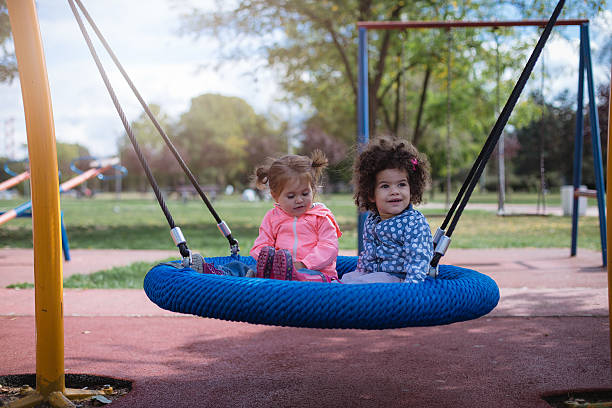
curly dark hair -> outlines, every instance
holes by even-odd
[[[389,169],[405,170],[408,176],[411,196],[410,200],[412,204],[419,204],[422,200],[424,191],[430,181],[430,166],[426,156],[422,154],[409,142],[403,139],[387,136],[379,136],[371,141],[356,159],[353,169],[353,183],[355,187],[354,200],[360,210],[377,212],[376,206],[372,199],[375,191],[376,175],[381,171]]]

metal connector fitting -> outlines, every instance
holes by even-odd
[[[433,278],[437,278],[439,270],[439,265],[436,265],[436,267],[432,267],[430,264],[429,268],[428,275]]]
[[[191,267],[193,264],[193,259],[191,250],[187,249],[188,252],[188,256],[182,258],[182,266],[186,268],[189,267]]]
[[[434,248],[436,247],[441,237],[445,235],[445,231],[440,228],[438,228],[435,233],[433,237],[433,242]]]
[[[239,245],[237,240],[236,239],[235,244],[231,245],[230,248],[232,255],[237,255],[240,250]]]
[[[170,233],[174,243],[177,246],[186,242],[184,235],[183,236],[181,229],[178,227],[174,227],[176,228],[171,229]]]
[[[444,235],[439,239],[438,243],[435,248],[434,252],[444,255],[449,246],[451,241],[450,237]]]
[[[232,234],[230,229],[225,222],[226,221],[221,221],[221,223],[217,224],[217,226],[220,232],[226,237],[227,237]]]

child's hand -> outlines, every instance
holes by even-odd
[[[306,266],[301,262],[294,262],[293,267],[294,265],[294,270],[305,269],[306,269]]]

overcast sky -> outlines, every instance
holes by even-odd
[[[214,63],[215,41],[209,37],[197,40],[177,35],[181,7],[167,0],[105,0],[83,2],[142,95],[147,102],[160,104],[165,112],[176,118],[189,108],[191,98],[209,92],[242,97],[259,113],[298,116],[297,108],[289,110],[277,101],[281,93],[274,81],[274,74],[259,72],[256,82],[248,74],[251,64],[233,64],[216,73],[213,69],[197,69],[204,63]],[[124,130],[66,1],[37,1],[38,13],[46,60],[53,106],[57,140],[63,142],[77,142],[88,147],[93,155],[107,156],[116,153],[116,142]],[[569,41],[556,39],[547,45],[545,57],[551,79],[546,82],[545,93],[556,93],[566,87],[574,94],[577,82],[578,48],[577,34]],[[6,122],[13,118],[15,144],[20,145],[26,142],[24,113],[18,78],[10,85],[0,84],[0,149],[5,150]],[[106,67],[129,121],[136,119],[143,112],[138,103],[107,59]],[[612,13],[608,10],[603,17],[591,22],[590,27],[593,55],[597,55],[597,48],[612,35]],[[608,83],[610,68],[608,64],[595,67],[596,84]],[[199,7],[212,7],[212,1],[197,1]],[[578,27],[561,28],[570,33],[578,33]],[[17,150],[17,158],[25,158],[26,150]],[[103,55],[102,48],[98,47],[99,54]]]
[[[184,10],[167,0],[117,0],[85,1],[85,6],[143,97],[147,102],[160,104],[165,112],[176,118],[189,108],[191,98],[208,92],[242,97],[261,114],[273,113],[283,108],[274,100],[279,93],[271,74],[265,72],[257,74],[257,81],[244,73],[249,73],[250,65],[227,65],[218,73],[213,68],[201,69],[202,64],[214,65],[215,42],[206,38],[195,40],[178,34],[179,16]],[[63,142],[77,142],[87,146],[94,155],[108,155],[116,153],[116,139],[125,132],[71,11],[67,1],[38,1],[37,6],[52,99],[57,140]],[[24,114],[18,78],[11,86],[0,84],[0,135],[4,136],[6,119],[14,118],[16,144],[26,143]],[[143,110],[108,58],[104,63],[128,120],[135,120]],[[106,58],[105,50],[95,42],[99,56]],[[198,1],[201,7],[212,6],[212,1]],[[6,144],[2,143],[0,148],[4,150]]]

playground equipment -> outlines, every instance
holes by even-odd
[[[112,168],[125,169],[117,163],[120,163],[116,157],[105,161],[92,161],[90,164],[91,168],[70,180],[67,181],[59,186],[59,192],[62,193],[66,192],[81,184],[87,180],[96,177],[104,179],[104,172]],[[0,226],[10,220],[20,216],[31,217],[32,201],[28,201],[6,212],[0,214]],[[61,213],[61,226],[62,248],[66,262],[70,260],[69,243],[65,227],[63,221],[63,213]],[[87,159],[94,159],[92,156]],[[81,160],[84,158],[74,159]]]
[[[30,174],[29,169],[19,174],[16,173],[11,170],[8,165],[8,161],[4,166],[4,171],[11,176],[11,178],[0,183],[0,191],[6,190],[30,178]]]
[[[580,48],[577,114],[574,155],[574,211],[572,217],[572,232],[571,257],[576,255],[578,220],[578,197],[585,194],[597,197],[598,203],[601,248],[603,265],[607,266],[607,252],[603,169],[601,155],[601,146],[599,138],[599,126],[592,71],[588,25],[588,20],[581,19],[569,20],[555,20],[555,25],[580,25]],[[455,27],[495,27],[518,26],[543,26],[547,24],[547,20],[534,20],[530,21],[433,21],[423,22],[419,21],[363,22],[358,23],[359,30],[358,81],[358,144],[363,147],[369,139],[368,70],[367,30],[384,30],[438,28],[450,30]],[[586,72],[589,97],[589,108],[596,182],[596,190],[585,193],[580,192],[582,159],[583,133],[583,108],[584,78]],[[440,228],[442,234],[450,238],[450,234],[443,233],[456,209],[460,215],[484,169],[484,163],[478,167],[473,167]],[[507,103],[499,118],[504,118],[503,123],[498,119],[481,155],[475,160],[478,164],[484,156],[490,156],[490,153],[483,156],[485,150],[492,150],[501,138],[503,129],[520,94],[520,90],[511,106]],[[365,214],[360,214],[358,237],[361,237],[361,231]],[[499,198],[499,209],[503,210],[503,197]],[[449,229],[451,233],[454,228],[452,223]],[[493,133],[500,133],[492,139]],[[362,249],[361,240],[358,247]],[[503,148],[500,144],[500,155]]]
[[[608,194],[612,191],[612,168],[611,163],[612,147],[610,142],[612,139],[612,104],[609,103],[608,120],[608,132],[607,155],[608,160],[607,165],[607,190]],[[608,301],[609,311],[612,310],[612,296],[609,294],[612,293],[612,278],[610,275],[610,271],[608,268]],[[612,203],[609,195],[607,195],[607,200],[606,207],[609,215],[612,210]],[[609,216],[606,221],[608,235],[612,230],[612,223]],[[611,70],[609,95],[612,95],[612,66]],[[608,254],[607,265],[610,265],[611,261],[609,251]],[[612,336],[610,336],[610,348],[612,351]],[[612,326],[612,318],[610,318],[610,326]]]
[[[33,224],[36,325],[37,338],[36,349],[36,392],[19,401],[19,406],[33,406],[44,401],[56,400],[55,406],[67,399],[66,395],[71,392],[65,388],[62,289],[62,263],[59,255],[61,248],[59,186],[57,179],[57,159],[50,96],[42,45],[34,1],[7,0],[7,3],[20,75],[26,122],[29,158],[31,163]]]
[[[0,225],[16,217],[31,217],[31,201],[28,201],[13,209],[7,212],[0,212]],[[27,170],[19,174],[12,171],[9,167],[8,161],[4,166],[4,171],[13,177],[1,183],[0,184],[0,191],[8,189],[30,178],[30,171]],[[63,220],[63,212],[60,213],[61,221],[60,219],[62,243],[62,249],[65,261],[70,261],[70,257],[69,244]]]
[[[145,277],[144,288],[150,299],[160,307],[173,311],[226,320],[268,325],[317,328],[367,329],[384,329],[440,325],[474,319],[490,312],[498,303],[499,291],[495,282],[487,276],[472,270],[449,265],[441,265],[437,279],[427,278],[422,284],[361,284],[349,285],[248,278],[249,279],[198,273],[191,267],[183,267],[180,263],[156,265]],[[356,269],[357,256],[338,256],[336,269],[339,275]],[[235,260],[255,266],[256,261],[251,257],[228,256],[205,258],[205,262],[222,265]]]
[[[119,158],[110,158],[102,159],[92,156],[82,156],[72,160],[69,168],[77,174],[84,174],[85,170],[80,169],[77,164],[83,162],[87,162],[90,168],[96,168],[106,164],[112,164],[112,169],[115,170],[115,174],[107,174],[103,172],[96,175],[99,180],[107,181],[112,180],[119,180],[127,174],[127,169],[123,166],[119,164]]]

